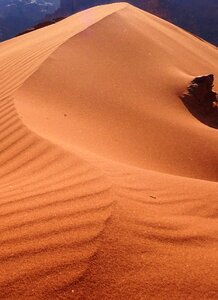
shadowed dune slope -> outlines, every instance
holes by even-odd
[[[0,45],[0,261],[0,299],[200,299],[217,299],[217,282],[218,152],[217,131],[202,124],[189,113],[179,98],[193,76],[205,73],[214,73],[218,78],[217,61],[217,50],[212,46],[197,39],[180,29],[160,19],[124,3],[96,7],[75,15],[51,26],[11,40]]]

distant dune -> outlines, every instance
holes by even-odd
[[[215,47],[162,20],[125,3],[95,7],[68,18],[58,23],[5,42],[0,45],[0,214],[0,299],[212,299],[217,299],[218,193],[218,147],[217,130],[204,125],[189,112],[180,98],[190,81],[197,75],[213,73],[218,78],[217,60],[218,56]]]

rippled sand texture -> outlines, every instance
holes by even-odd
[[[124,3],[97,7],[80,13],[56,24],[0,44],[0,271],[0,299],[189,299],[217,299],[218,191],[218,144],[217,131],[204,125],[194,118],[185,107],[179,97],[193,76],[212,72],[218,79],[217,50],[209,44],[160,19]]]

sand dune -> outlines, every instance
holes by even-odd
[[[218,149],[217,131],[203,124],[189,113],[179,97],[195,75],[213,73],[218,79],[217,60],[217,49],[168,23],[127,4],[123,3],[96,7],[70,17],[56,24],[0,44],[0,166],[0,267],[0,299],[217,299],[218,291],[217,285]]]

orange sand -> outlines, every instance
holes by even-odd
[[[218,144],[217,131],[206,126],[193,117],[185,107],[179,97],[194,76],[212,72],[218,78],[217,51],[213,46],[156,17],[124,3],[96,7],[70,17],[56,24],[6,42],[0,45],[0,237],[0,299],[175,299],[218,299],[217,279],[218,211]]]

